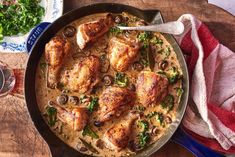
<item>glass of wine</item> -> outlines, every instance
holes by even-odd
[[[5,96],[12,91],[15,85],[16,81],[15,76],[13,70],[8,67],[7,65],[0,61],[0,97],[1,97]]]

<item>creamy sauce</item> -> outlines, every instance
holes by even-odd
[[[66,143],[75,149],[79,151],[83,144],[79,138],[83,138],[86,142],[91,144],[100,154],[93,153],[89,151],[83,152],[84,153],[96,156],[127,156],[135,153],[126,148],[118,152],[113,151],[106,148],[101,149],[95,145],[97,140],[87,136],[83,136],[81,131],[79,132],[72,129],[66,124],[58,121],[55,126],[51,127],[52,131],[60,138]],[[46,87],[46,71],[45,67],[39,66],[45,63],[45,59],[43,55],[37,68],[36,81],[36,91],[37,101],[40,109],[46,121],[47,121],[47,116],[45,116],[45,108],[47,105],[49,100],[56,102],[56,98],[61,94],[61,91],[57,89],[51,89]],[[103,54],[107,54],[108,49],[107,48],[109,39],[112,35],[109,33],[107,33],[92,45],[87,48],[83,51],[79,49],[76,43],[76,37],[72,37],[67,39],[72,43],[72,56],[65,59],[68,60],[65,65],[64,64],[65,69],[71,69],[76,62],[83,56],[90,55],[100,56]],[[169,43],[162,34],[158,33],[154,33],[154,37],[155,36],[163,41],[163,44],[158,46],[157,50],[153,52],[155,59],[154,71],[156,72],[159,71],[159,62],[166,58],[168,65],[164,71],[169,70],[172,66],[176,67],[182,76],[182,72],[175,53],[173,49]],[[143,115],[147,115],[152,112],[155,111],[163,113],[164,117],[169,117],[173,121],[175,120],[175,116],[178,104],[179,104],[180,98],[177,94],[176,88],[182,88],[182,81],[178,80],[176,83],[169,85],[168,89],[170,94],[174,95],[174,108],[169,112],[161,107],[160,103],[154,104],[146,109]],[[97,117],[97,111],[94,111],[91,116],[89,123],[92,129],[92,130],[96,132],[100,139],[102,139],[102,135],[114,124],[124,118],[126,114],[120,117],[105,123],[105,125],[101,127],[95,127],[93,124]],[[164,133],[170,124],[167,124],[164,120],[164,124],[162,125],[156,120],[156,116],[150,118],[142,118],[149,122],[149,126],[156,126],[158,129],[158,133],[155,135],[151,135],[151,139],[148,145],[157,141]],[[92,21],[104,16],[106,14],[97,14],[89,16],[77,20],[70,24],[76,28],[79,25],[85,22]],[[139,72],[135,70],[130,66],[128,70],[125,72],[129,79],[129,83],[135,83],[137,76]],[[139,122],[137,120],[133,128],[133,133],[131,138],[135,138],[141,129],[137,123]],[[102,83],[99,83],[96,93],[90,95],[99,97],[99,96],[105,88]],[[131,19],[136,19],[132,22],[127,25],[131,26],[135,26],[136,21],[141,20],[126,13],[122,13],[123,16],[127,16]],[[110,67],[108,73],[100,73],[100,78],[108,74],[114,77],[116,72]],[[170,53],[167,58],[161,50],[169,49]],[[80,95],[75,92],[70,92],[66,94],[70,96],[75,96],[79,97]],[[72,108],[76,106],[68,102],[65,106],[67,108]],[[138,103],[137,99],[135,105],[132,110],[134,111],[137,106],[142,106]],[[62,36],[62,30],[56,34]],[[59,127],[61,125],[64,127]],[[147,66],[145,70],[148,68]]]

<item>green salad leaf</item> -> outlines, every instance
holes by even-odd
[[[0,42],[2,41],[4,36],[9,36],[22,34],[26,34],[31,29],[35,26],[40,23],[45,12],[45,9],[41,6],[39,4],[40,0],[18,0],[17,2],[9,5],[0,5]]]

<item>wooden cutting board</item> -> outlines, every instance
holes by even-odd
[[[69,0],[65,0],[64,12],[89,4],[103,2],[108,2],[121,3],[134,6],[143,9],[159,9],[162,13],[165,21],[177,20],[180,15],[187,13],[193,14],[208,25],[213,34],[226,46],[235,52],[235,17],[221,9],[215,6],[208,4],[206,0],[135,0]],[[8,96],[0,99],[0,157],[46,157],[51,156],[47,145],[37,132],[30,119],[27,112],[26,106],[23,99],[15,98],[17,97]],[[154,155],[154,157],[173,157],[177,156],[184,157],[192,157],[193,155],[180,146],[169,141],[165,146]],[[0,60],[8,64],[13,68],[24,69],[28,56],[27,54],[20,54],[0,53]]]

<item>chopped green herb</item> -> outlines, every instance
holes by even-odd
[[[149,127],[147,121],[141,120],[141,122],[140,120],[138,124],[142,127],[143,132],[146,132],[147,131]]]
[[[139,138],[139,143],[141,147],[144,147],[146,145],[150,138],[149,134],[147,132],[149,128],[148,123],[145,121],[141,120],[140,122],[139,120],[139,125],[141,126],[143,131],[140,132],[138,136]]]
[[[163,125],[163,123],[164,117],[162,113],[158,113],[156,117],[156,120],[161,124],[159,125]]]
[[[140,42],[149,41],[149,40],[151,37],[151,32],[144,31],[143,33],[138,34],[138,36],[137,37]]]
[[[173,109],[174,105],[174,99],[173,95],[169,94],[168,94],[161,103],[161,107],[164,109],[168,109],[166,110],[171,111]]]
[[[83,136],[87,136],[86,135],[96,139],[100,138],[99,137],[89,126],[88,124],[83,130],[82,133]]]
[[[150,139],[150,138],[149,134],[145,132],[141,132],[139,135],[139,143],[141,147],[143,147],[147,144]]]
[[[149,43],[147,42],[143,42],[143,48],[148,48],[149,47]]]
[[[167,71],[167,77],[170,84],[172,84],[176,82],[179,78],[179,73],[176,67],[173,67]]]
[[[166,46],[168,47],[165,49],[165,58],[168,58],[171,52],[171,50],[170,46]]]
[[[179,98],[183,93],[185,91],[181,88],[175,88],[177,93],[176,93]]]
[[[112,35],[118,35],[118,34],[123,32],[120,28],[116,27],[111,27],[109,31]]]
[[[149,41],[152,43],[158,45],[162,45],[163,44],[163,40],[156,37],[154,37]]]
[[[154,111],[150,112],[150,113],[146,115],[146,118],[151,118],[158,114],[158,112]]]
[[[116,73],[114,82],[116,82],[114,83],[121,87],[126,87],[127,86],[129,82],[128,78],[125,73],[118,73],[120,72]]]
[[[54,126],[57,120],[57,109],[53,107],[49,106],[46,108],[46,109],[48,117],[49,117],[48,123],[50,126]]]
[[[149,64],[148,60],[144,58],[141,58],[139,62],[145,67],[147,67]]]
[[[164,49],[162,48],[158,50],[157,53],[162,54],[164,51]]]
[[[39,23],[41,22],[43,16],[45,11],[43,7],[39,5],[40,0],[18,0],[17,3],[13,4],[7,5],[0,4],[0,22],[1,20],[0,29],[0,42],[2,41],[4,36],[9,36],[28,33],[27,32]]]
[[[98,97],[92,97],[91,101],[88,106],[88,110],[91,112],[93,112],[96,107],[97,109],[98,105]]]
[[[147,109],[143,106],[136,106],[134,109],[140,112],[142,112],[146,110]]]
[[[158,73],[157,74],[166,76],[166,72],[162,71],[164,70],[160,70],[156,72]]]
[[[87,98],[88,98],[87,95],[83,94],[79,96],[79,100],[81,104],[82,103],[86,102]]]
[[[128,26],[128,24],[126,23],[122,23],[118,24],[118,26]]]

